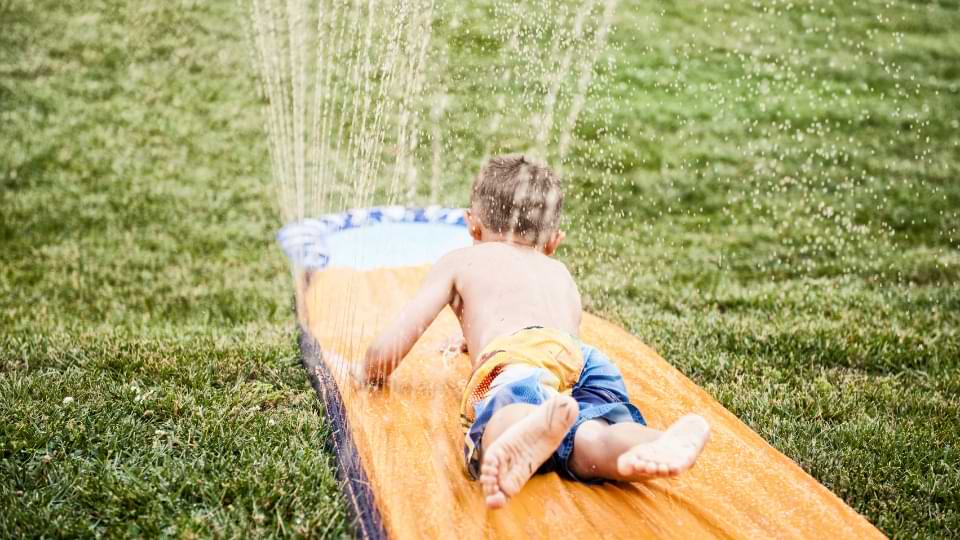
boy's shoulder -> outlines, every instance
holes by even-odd
[[[517,259],[513,256],[516,252],[516,247],[504,242],[489,241],[476,244],[451,251],[441,258],[437,263],[456,268],[467,264],[474,265],[478,263],[501,264],[506,264]],[[540,264],[566,268],[566,264],[550,256],[536,252],[532,252],[527,255],[533,258]]]
[[[455,249],[442,256],[437,263],[439,265],[454,266],[458,266],[476,259],[482,259],[483,256],[491,253],[490,246],[492,242],[483,242],[485,243],[475,244],[468,246]]]
[[[505,242],[495,241],[486,241],[468,246],[456,249],[448,253],[445,257],[449,257],[453,259],[467,259],[475,257],[488,256],[492,254],[507,253],[516,248]]]

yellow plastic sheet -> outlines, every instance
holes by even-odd
[[[648,347],[621,328],[585,313],[580,338],[602,349],[621,367],[631,399],[640,408],[651,427],[663,428],[687,411],[703,415],[712,425],[712,436],[695,468],[679,477],[632,484],[585,485],[562,480],[555,474],[535,476],[503,510],[487,511],[479,485],[464,476],[462,462],[462,436],[457,423],[460,393],[471,371],[467,357],[445,358],[437,351],[444,340],[460,331],[454,315],[447,309],[433,324],[393,376],[389,387],[380,391],[358,390],[338,376],[337,381],[349,429],[386,532],[393,538],[572,538],[883,538],[882,534],[861,516],[769,444]],[[424,267],[365,271],[330,269],[301,277],[298,305],[300,322],[324,350],[333,350],[349,358],[359,358],[371,340],[418,287],[425,274]]]

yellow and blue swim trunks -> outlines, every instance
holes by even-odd
[[[465,438],[464,456],[467,473],[476,480],[479,476],[482,435],[492,415],[502,407],[516,403],[537,405],[558,394],[571,395],[579,404],[579,413],[577,419],[554,454],[540,468],[538,472],[556,471],[567,478],[579,480],[567,467],[576,431],[583,422],[593,419],[602,419],[610,423],[629,422],[645,423],[640,411],[630,403],[619,369],[599,350],[582,344],[574,337],[562,331],[540,327],[532,327],[492,340],[480,355],[480,364],[467,383],[461,403],[461,422]]]

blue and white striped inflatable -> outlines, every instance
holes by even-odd
[[[472,241],[466,229],[464,210],[434,206],[423,208],[410,208],[399,206],[360,209],[294,222],[283,227],[277,234],[277,241],[294,266],[314,270],[329,267],[345,267],[362,269],[430,264],[449,251],[470,245]]]

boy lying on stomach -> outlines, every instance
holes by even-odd
[[[564,237],[559,225],[563,197],[559,179],[552,170],[523,156],[502,156],[488,160],[475,180],[466,221],[475,245],[448,253],[435,264],[413,299],[402,309],[391,326],[368,349],[363,363],[347,366],[355,378],[367,383],[382,384],[446,305],[450,305],[460,321],[474,370],[463,394],[460,411],[465,437],[465,458],[468,474],[481,482],[488,507],[500,508],[537,472],[555,471],[567,478],[584,482],[619,481],[634,482],[653,477],[672,476],[691,468],[709,437],[709,426],[701,416],[685,415],[663,432],[648,428],[639,410],[630,402],[619,370],[601,351],[578,342],[581,308],[579,291],[565,265],[551,257]]]

